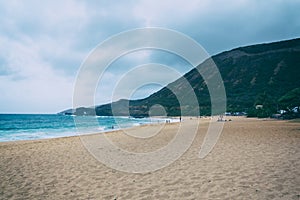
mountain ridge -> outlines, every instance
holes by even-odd
[[[136,100],[121,100],[112,103],[96,106],[94,112],[88,112],[88,114],[104,115],[128,115],[141,117],[148,116],[152,106],[158,104],[164,107],[168,116],[177,116],[182,114],[182,109],[189,110],[188,114],[193,115],[199,115],[195,110],[200,109],[200,115],[210,115],[211,104],[209,92],[205,82],[196,68],[207,68],[209,71],[209,64],[215,63],[218,68],[223,79],[227,97],[227,111],[232,112],[242,111],[249,112],[254,108],[255,104],[262,103],[257,101],[263,93],[270,99],[268,103],[270,107],[278,107],[277,100],[286,93],[291,90],[300,86],[300,38],[294,39],[253,45],[235,48],[231,50],[216,54],[185,74],[181,77],[160,90],[152,94],[145,98]],[[198,100],[198,105],[180,105],[176,97],[186,95],[187,92],[194,92]],[[193,90],[187,90],[188,86],[184,83],[183,79],[187,80]],[[110,108],[113,104],[114,112]],[[75,112],[72,114],[80,114]]]

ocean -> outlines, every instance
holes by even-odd
[[[27,140],[31,140],[62,137],[96,133],[109,131],[119,129],[127,128],[140,125],[154,123],[164,123],[167,119],[149,118],[142,118],[120,117],[96,116],[74,116],[50,114],[0,114],[0,142],[8,141]],[[171,119],[169,120],[173,121],[176,119]]]

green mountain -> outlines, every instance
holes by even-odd
[[[227,100],[227,111],[232,112],[252,112],[256,105],[263,105],[266,110],[268,108],[268,114],[276,112],[278,105],[278,100],[289,91],[300,87],[300,38],[290,40],[277,42],[266,44],[261,44],[243,47],[238,48],[218,54],[207,60],[198,66],[187,73],[182,77],[146,98],[137,100],[122,100],[108,104],[96,106],[95,110],[97,115],[115,115],[148,116],[150,108],[152,110],[154,105],[158,104],[164,107],[167,115],[172,116],[181,115],[183,110],[185,114],[192,115],[198,115],[197,109],[200,109],[201,115],[210,115],[211,105],[210,97],[207,86],[205,82],[197,70],[205,69],[208,73],[213,60],[217,66],[223,79],[226,92]],[[197,105],[192,105],[186,97],[192,93],[196,94],[198,101]]]

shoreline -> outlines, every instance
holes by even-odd
[[[124,131],[140,127],[154,126],[163,124],[167,124],[169,123],[162,122],[158,122],[156,123],[142,124],[124,128],[120,128],[105,130],[93,133],[87,133],[79,134],[79,133],[74,135],[57,137],[44,138],[28,140],[20,140],[4,141],[0,141],[0,146],[1,144],[10,143],[16,143],[41,141],[68,138],[90,136],[101,134],[110,134],[116,132]],[[281,121],[297,123],[300,122],[300,118],[298,122],[298,120],[286,120],[267,118],[257,118],[253,117],[249,118],[244,116],[224,116],[224,122],[231,122],[227,120],[227,118],[238,119],[245,119],[263,121]],[[199,117],[193,116],[183,116],[181,121],[188,120],[213,120],[217,121],[218,116]],[[173,124],[180,123],[180,121],[176,121],[174,122],[170,122],[170,124]],[[179,117],[170,117],[171,120],[172,119],[179,119]],[[161,117],[157,117],[159,119],[163,119]],[[157,118],[155,117],[153,117],[153,118]],[[169,118],[165,118],[168,119],[170,119]]]
[[[108,134],[116,132],[125,130],[132,129],[136,127],[142,127],[159,125],[164,124],[173,124],[180,123],[179,118],[180,117],[171,117],[167,118],[158,116],[156,117],[151,117],[151,118],[163,119],[167,120],[168,119],[178,119],[178,121],[170,122],[171,123],[161,122],[149,123],[137,125],[134,125],[130,127],[122,128],[118,128],[105,130],[93,133],[85,133],[81,134],[79,133],[74,135],[57,137],[42,138],[29,140],[20,140],[4,141],[0,141],[0,145],[6,143],[13,143],[28,142],[41,141],[57,139],[64,138],[76,137],[87,136],[102,134]],[[217,118],[217,116],[204,117],[188,116],[183,116],[182,119],[182,121],[187,120],[193,120],[197,119],[198,120],[211,120],[214,118],[218,119]],[[245,118],[245,116],[231,116],[234,118]],[[76,132],[76,131],[77,130],[73,131]]]
[[[96,130],[95,126],[94,128],[89,130],[88,127],[83,128],[83,129],[79,128],[79,130],[76,126],[76,122],[74,128],[66,129],[51,129],[42,131],[42,133],[48,133],[49,135],[42,137],[30,139],[22,139],[8,140],[4,140],[0,141],[0,143],[6,142],[27,141],[31,141],[42,140],[59,138],[70,137],[74,137],[78,136],[98,134],[103,133],[126,129],[138,126],[141,126],[149,124],[155,124],[166,123],[161,120],[170,120],[169,124],[170,123],[176,123],[177,118],[173,117],[166,118],[157,116],[159,117],[151,117],[145,119],[150,120],[150,121],[140,122],[136,126],[137,122],[132,124],[128,127],[123,127],[123,129],[121,124],[121,127],[117,127],[100,130]],[[38,132],[33,131],[33,132],[29,133],[33,135],[40,133],[40,132],[36,131]],[[15,130],[21,134],[27,132],[24,130],[23,132],[19,132],[19,130]],[[63,135],[57,135],[58,132],[65,134]],[[152,122],[153,119],[158,119],[158,121]],[[57,116],[56,115],[49,114],[49,115],[53,116]],[[102,117],[104,116],[99,116],[95,118]],[[29,115],[31,114],[27,114],[25,115]],[[116,116],[119,117],[120,119],[120,116]],[[123,117],[126,118],[128,117]],[[35,129],[38,130],[40,129]]]
[[[101,134],[110,134],[116,132],[125,131],[127,130],[136,128],[141,127],[154,126],[164,124],[175,124],[180,122],[172,122],[168,123],[162,122],[156,122],[154,123],[145,124],[130,126],[132,127],[121,128],[117,128],[113,129],[105,130],[98,132],[93,133],[79,134],[68,136],[55,137],[45,138],[36,139],[28,140],[20,140],[4,141],[0,141],[0,147],[1,145],[1,144],[10,143],[20,143],[35,142],[35,141],[39,142],[49,140],[61,139],[81,137],[87,136],[91,136]],[[73,131],[76,132],[76,131],[77,130]],[[161,119],[160,117],[159,119]]]

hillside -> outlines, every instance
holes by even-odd
[[[300,39],[289,40],[266,44],[261,44],[243,47],[238,48],[215,55],[211,58],[218,67],[224,82],[227,98],[227,111],[232,112],[242,111],[246,112],[250,112],[256,104],[264,104],[269,106],[272,110],[276,110],[279,98],[288,92],[296,88],[300,87]],[[198,115],[196,107],[199,106],[201,115],[210,115],[210,96],[205,82],[196,69],[193,69],[182,77],[155,93],[146,98],[138,100],[122,100],[113,103],[115,115],[128,115],[128,104],[129,110],[131,116],[148,116],[149,108],[156,104],[162,105],[169,116],[180,115],[183,108],[189,109],[189,115]],[[190,92],[195,92],[198,99],[199,105],[189,105],[188,101],[180,105],[176,97],[185,96]],[[96,106],[96,115],[112,115],[111,104]],[[211,62],[210,58],[197,67],[198,69],[207,67],[208,69]],[[190,91],[184,82],[185,78],[195,91]],[[176,92],[176,96],[171,90]]]

